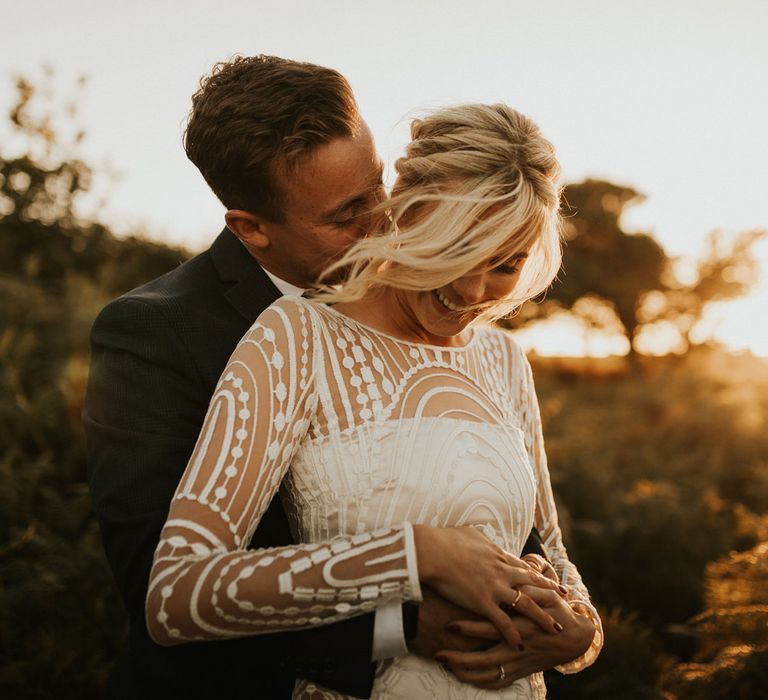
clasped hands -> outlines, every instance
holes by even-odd
[[[429,562],[425,563],[427,574],[421,579],[425,582],[416,638],[409,643],[410,652],[440,662],[461,681],[486,689],[501,689],[528,675],[566,663],[584,654],[592,642],[595,626],[591,619],[575,611],[567,602],[567,590],[560,586],[554,571],[547,561],[536,555],[527,555],[521,559],[504,552],[504,571],[489,570],[484,563],[488,559],[481,554],[473,565],[465,566],[466,575],[474,581],[475,596],[458,600],[456,571],[451,585],[429,570]],[[503,575],[508,593],[494,590],[496,575]],[[468,531],[474,545],[482,544]],[[486,540],[497,552],[502,551]]]

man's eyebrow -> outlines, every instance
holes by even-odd
[[[363,191],[333,207],[321,215],[321,218],[329,220],[334,218],[347,209],[359,204],[363,204],[367,202],[368,196],[372,190],[382,185],[384,168],[383,161],[380,161],[378,174],[375,180]]]
[[[361,204],[367,201],[367,190],[365,194],[360,194],[335,206],[323,214],[321,218],[330,220],[337,216],[346,210],[353,207],[358,204]]]

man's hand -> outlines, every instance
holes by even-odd
[[[553,634],[557,632],[555,620],[524,592],[528,586],[567,593],[558,583],[545,576],[526,562],[500,548],[479,530],[471,526],[439,528],[414,523],[413,528],[419,576],[421,581],[458,606],[465,608],[493,623],[510,645],[518,646],[522,641],[505,610],[514,608],[516,612],[528,617]]]
[[[569,662],[585,653],[594,637],[595,625],[588,617],[577,613],[559,596],[549,591],[530,586],[524,591],[562,625],[563,630],[557,634],[546,633],[536,624],[523,616],[514,616],[512,620],[523,639],[523,649],[513,648],[504,643],[498,630],[489,622],[467,619],[450,626],[464,637],[476,636],[489,642],[495,640],[494,645],[482,651],[467,652],[444,649],[434,656],[435,660],[448,665],[459,680],[485,689],[499,689],[509,686],[517,679]],[[500,667],[504,669],[505,679],[500,681]]]
[[[467,610],[455,605],[427,587],[422,587],[423,600],[418,609],[418,624],[416,637],[408,643],[409,651],[426,659],[433,660],[436,653],[442,650],[469,652],[475,652],[486,649],[496,644],[495,640],[473,635],[465,635],[450,629],[457,620],[480,622],[482,618]]]

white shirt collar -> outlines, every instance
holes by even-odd
[[[271,273],[262,266],[262,269],[269,278],[281,293],[283,296],[301,296],[306,290],[306,289],[296,286],[278,277]]]

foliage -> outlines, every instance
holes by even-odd
[[[594,665],[574,676],[564,676],[555,671],[546,673],[548,697],[554,700],[559,698],[570,700],[663,700],[657,686],[657,682],[667,660],[663,654],[658,636],[650,627],[642,622],[636,613],[624,614],[617,608],[609,611],[599,607],[605,634],[605,644],[598,660]]]
[[[763,428],[768,418],[768,365],[701,347],[681,358],[641,359],[631,372],[623,360],[580,360],[578,366],[533,358],[551,467],[566,541],[604,615],[608,643],[594,667],[572,677],[551,676],[551,697],[572,699],[661,698],[664,691],[681,697],[715,697],[722,684],[736,682],[746,689],[764,687],[765,651],[744,607],[765,605],[765,560],[766,523],[760,514],[768,513],[768,439]],[[105,561],[87,495],[83,438],[79,421],[87,370],[87,332],[99,308],[110,298],[176,265],[187,253],[139,238],[118,238],[103,224],[78,214],[78,203],[93,175],[75,156],[54,152],[61,141],[52,120],[34,111],[35,88],[20,80],[20,98],[10,122],[31,141],[21,154],[0,153],[0,522],[0,696],[18,698],[78,698],[99,696],[126,629],[122,608]],[[617,255],[626,243],[616,229],[610,254],[588,232],[617,226],[617,209],[633,200],[631,191],[605,184],[568,198],[582,207],[584,247],[570,277],[591,293],[626,295],[623,308],[629,308],[654,279],[660,252],[646,239],[647,271],[633,280],[634,291],[597,287],[597,275],[589,270],[591,255]],[[680,652],[680,625],[694,641],[692,652]],[[577,305],[578,293],[560,290],[564,303]],[[743,555],[728,555],[728,551],[764,547]],[[697,666],[678,665],[672,654]]]
[[[58,142],[50,118],[34,118],[30,111],[36,94],[30,83],[18,80],[20,98],[10,117],[17,130],[43,147],[16,158],[0,152],[0,446],[0,696],[18,698],[79,698],[99,695],[125,634],[124,614],[101,548],[98,528],[91,511],[85,479],[85,447],[79,418],[87,373],[88,331],[98,310],[109,298],[173,267],[186,257],[185,251],[135,238],[116,238],[104,225],[77,217],[77,202],[89,182],[90,170],[78,160],[56,160],[52,146]]]
[[[765,563],[758,555],[732,555],[740,565],[711,564],[734,550],[744,550],[768,539],[765,514],[768,510],[766,475],[768,399],[768,363],[747,356],[737,357],[702,348],[683,357],[646,358],[634,372],[591,359],[569,361],[533,358],[543,415],[550,467],[570,556],[577,562],[595,600],[614,611],[608,622],[606,648],[592,669],[569,679],[552,678],[552,698],[658,697],[661,674],[678,660],[687,661],[726,633],[724,590],[741,606],[750,591],[764,591]],[[760,634],[765,642],[764,626],[732,628],[727,643],[750,646],[742,655],[761,654]],[[636,637],[654,649],[655,666],[647,664],[647,656],[632,647]],[[705,624],[714,614],[720,622],[717,628]],[[708,617],[686,621],[706,609]]]
[[[87,329],[93,315],[75,303],[79,294],[54,295],[26,283],[4,278],[0,283],[0,318],[2,354],[0,367],[0,442],[4,447],[0,461],[0,617],[0,693],[7,697],[50,697],[45,689],[56,689],[57,697],[80,697],[95,693],[104,681],[123,634],[123,614],[103,556],[84,481],[84,448],[79,419],[85,375]]]
[[[701,635],[703,642],[694,662],[680,665],[672,669],[664,680],[664,686],[674,697],[682,699],[692,697],[706,700],[719,698],[752,699],[768,696],[768,557],[768,541],[749,551],[732,554],[707,566],[707,609],[691,621],[691,625]]]

